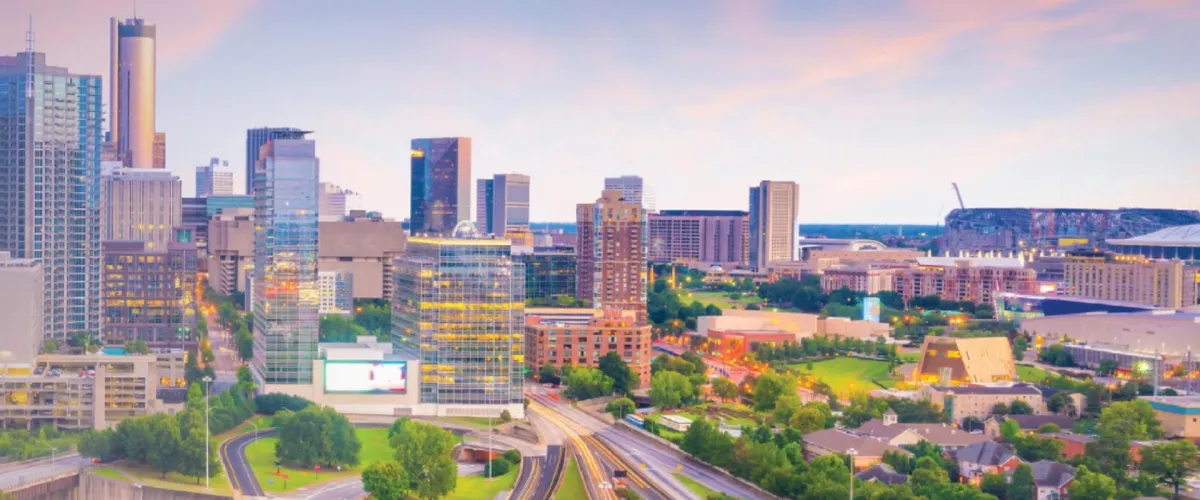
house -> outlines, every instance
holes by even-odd
[[[897,472],[891,467],[885,463],[879,463],[861,472],[855,474],[855,478],[867,482],[878,482],[885,485],[894,485],[903,484],[908,481],[908,476]]]
[[[832,454],[854,455],[855,470],[863,470],[882,462],[883,454],[889,451],[908,454],[905,450],[892,445],[882,438],[862,436],[842,429],[825,429],[803,435],[802,442],[805,459],[810,460],[818,456]]]
[[[961,423],[966,417],[975,417],[982,420],[992,415],[992,410],[999,402],[1010,406],[1013,402],[1019,400],[1025,402],[1033,409],[1035,414],[1046,414],[1045,404],[1041,390],[1032,384],[1017,384],[989,385],[974,385],[951,387],[923,386],[916,391],[916,397],[926,399],[943,408],[950,408],[952,422]]]
[[[850,431],[863,436],[882,438],[892,445],[899,447],[915,444],[921,441],[926,441],[942,447],[947,451],[953,451],[971,444],[992,440],[988,436],[982,433],[974,434],[948,424],[898,423],[897,415],[890,407],[881,419],[873,419]]]
[[[978,485],[984,474],[993,473],[1009,473],[1023,462],[1008,445],[988,441],[970,445],[958,450],[954,455],[959,467],[959,474],[963,481]]]
[[[1043,460],[1030,464],[1037,489],[1037,500],[1058,500],[1067,498],[1067,489],[1074,479],[1075,469],[1071,466],[1048,460]]]
[[[1047,424],[1054,424],[1063,430],[1069,430],[1075,423],[1075,419],[1067,416],[1059,415],[1021,415],[993,416],[984,421],[984,433],[994,439],[1000,437],[1000,426],[1007,420],[1013,420],[1017,422],[1021,431],[1028,432],[1035,432],[1043,426]]]
[[[1046,436],[1051,437],[1063,443],[1062,455],[1066,459],[1072,458],[1086,452],[1086,444],[1096,439],[1095,436],[1074,433],[1072,432],[1047,433]]]

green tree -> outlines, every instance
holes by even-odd
[[[538,374],[538,381],[544,383],[556,384],[561,382],[560,381],[559,369],[551,363],[547,362],[539,367]]]
[[[626,397],[622,397],[609,402],[605,409],[605,411],[611,414],[615,419],[620,420],[627,416],[636,412],[636,404],[630,399]]]
[[[1061,452],[1064,446],[1063,442],[1053,438],[1030,435],[1017,434],[1011,441],[1018,456],[1030,463],[1042,460],[1060,461],[1062,458]]]
[[[1200,458],[1196,447],[1192,442],[1185,440],[1174,440],[1156,443],[1142,448],[1140,451],[1142,471],[1157,476],[1159,482],[1173,489],[1175,497],[1178,498],[1180,486],[1187,483],[1187,478],[1200,472]]]
[[[565,393],[568,397],[578,400],[589,399],[612,394],[613,380],[596,368],[586,367],[578,367],[571,370],[565,377],[564,382],[567,386]]]
[[[980,487],[981,491],[984,493],[990,494],[999,498],[1006,498],[1008,485],[1007,478],[1004,474],[996,473],[997,474],[988,473],[983,476]]]
[[[423,499],[437,499],[455,490],[457,478],[457,465],[453,457],[455,439],[450,432],[433,425],[402,418],[395,421],[389,429],[389,442],[395,451],[395,457],[399,467],[407,472],[411,494]]]
[[[1066,409],[1071,403],[1070,397],[1064,392],[1057,392],[1046,400],[1047,408],[1050,412],[1057,414]]]
[[[711,392],[722,400],[727,401],[737,399],[739,391],[737,386],[731,379],[724,377],[718,377],[711,382]]]
[[[149,351],[147,346],[145,342],[141,340],[134,340],[126,343],[125,346],[126,352],[130,354],[147,354]]]
[[[316,465],[331,466],[353,466],[358,464],[358,455],[362,445],[347,418],[329,407],[321,407],[311,405],[296,413],[286,409],[276,413],[274,422],[279,438],[275,448],[276,458],[285,464],[300,468],[310,468]]]
[[[1033,409],[1030,404],[1022,400],[1014,400],[1009,406],[1009,414],[1016,415],[1026,415],[1033,414]]]
[[[84,456],[91,457],[101,460],[107,460],[117,457],[117,448],[114,442],[115,436],[115,432],[111,430],[97,431],[89,428],[81,437],[77,447],[79,453]]]
[[[798,395],[794,394],[782,394],[776,401],[773,411],[774,421],[784,424],[790,421],[795,412],[801,408],[803,404]]]
[[[1037,489],[1035,484],[1031,467],[1027,464],[1020,464],[1013,473],[1007,489],[1006,500],[1035,500],[1037,497]]]
[[[778,398],[786,394],[796,394],[796,378],[790,375],[782,374],[769,370],[757,377],[754,383],[752,397],[754,409],[758,411],[765,411],[773,409]]]
[[[197,485],[207,472],[211,477],[216,475],[220,470],[220,466],[216,456],[217,446],[209,442],[206,449],[206,437],[202,418],[197,425],[187,428],[186,436],[182,438],[179,449],[178,462],[176,469],[180,474],[197,478]]]
[[[1068,498],[1096,500],[1107,500],[1116,498],[1117,491],[1116,480],[1103,474],[1090,471],[1086,466],[1080,466],[1076,472],[1074,480],[1068,488]]]
[[[151,416],[148,423],[146,442],[147,446],[145,454],[146,462],[153,469],[157,471],[165,478],[168,472],[175,470],[181,456],[181,435],[177,420],[171,414],[159,413]]]
[[[660,408],[667,409],[677,407],[692,397],[695,389],[685,376],[676,372],[668,371],[663,371],[654,375],[651,380],[650,397],[653,404]]]
[[[57,352],[58,348],[58,344],[56,340],[52,339],[45,339],[42,345],[42,349],[43,353],[48,354],[53,354]]]
[[[916,460],[914,468],[910,476],[910,482],[916,492],[930,492],[935,490],[940,486],[949,482],[949,476],[947,472],[943,467],[930,457],[921,457]]]
[[[378,336],[389,334],[391,326],[391,305],[374,303],[365,303],[367,304],[356,305],[354,319],[355,323],[370,332]]]
[[[1028,342],[1024,336],[1017,336],[1012,343],[1012,348],[1013,358],[1017,361],[1022,361],[1025,352],[1028,348]]]
[[[826,428],[832,423],[832,412],[828,405],[818,402],[811,402],[798,409],[788,422],[789,426],[798,430],[800,433],[805,434]]]
[[[354,342],[358,336],[367,336],[372,334],[367,329],[354,322],[351,318],[338,314],[328,314],[320,317],[319,330],[320,341],[329,342]]]
[[[411,481],[406,470],[393,460],[388,462],[375,462],[369,465],[363,470],[362,477],[363,489],[375,500],[397,499],[405,499],[410,491]]]
[[[854,428],[858,427],[872,419],[881,418],[884,412],[889,408],[886,400],[872,397],[864,393],[859,393],[850,396],[850,405],[842,410],[843,412],[842,421],[845,426]]]
[[[616,393],[623,394],[628,394],[636,385],[636,378],[628,365],[617,352],[610,351],[601,358],[598,363],[598,367],[601,372],[613,380],[613,389]]]
[[[1101,360],[1096,370],[1096,375],[1103,377],[1110,377],[1115,373],[1119,366],[1119,365],[1115,360],[1109,359]]]
[[[242,323],[235,333],[234,342],[239,359],[244,362],[248,361],[253,358],[253,347],[254,345],[253,336],[248,326]]]

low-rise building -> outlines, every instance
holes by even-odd
[[[1009,473],[1016,469],[1023,462],[1008,445],[990,441],[986,441],[967,446],[957,451],[953,455],[958,464],[959,476],[964,482],[979,485],[985,474]]]
[[[874,340],[880,337],[889,337],[892,327],[885,323],[844,318],[823,318],[818,314],[766,311],[736,310],[726,310],[719,316],[702,316],[697,319],[696,334],[702,337],[712,337],[718,331],[733,334],[740,332],[773,332],[796,335],[796,339],[817,336],[834,336],[864,340]]]
[[[1039,290],[1035,271],[1024,267],[1023,259],[991,258],[920,257],[915,267],[898,270],[894,275],[894,289],[906,301],[916,296],[936,295],[945,300],[992,304],[999,293],[1035,293]]]
[[[662,415],[659,419],[659,424],[668,429],[678,432],[686,432],[690,427],[692,423],[692,419],[677,415]]]
[[[822,289],[827,293],[843,288],[847,288],[853,291],[873,295],[886,291],[893,291],[895,275],[901,268],[893,267],[859,266],[837,265],[825,269],[821,276]]]
[[[1157,418],[1162,425],[1163,435],[1167,437],[1191,439],[1200,438],[1200,396],[1150,396],[1141,398],[1149,403],[1154,410]]]
[[[156,398],[158,379],[156,355],[136,355],[108,356],[102,351],[96,354],[78,355],[39,355],[31,373],[19,375],[11,374],[0,378],[0,427],[33,429],[43,425],[50,425],[60,429],[101,429],[113,426],[126,419],[161,411],[163,404]]]
[[[1045,425],[1050,424],[1057,425],[1060,430],[1068,430],[1075,424],[1075,419],[1064,415],[1044,414],[1046,415],[1016,415],[994,416],[990,417],[984,421],[984,434],[993,439],[1001,437],[1000,429],[1001,425],[1010,420],[1015,421],[1021,431],[1028,433],[1036,432]]]
[[[884,438],[868,437],[840,429],[824,429],[804,435],[802,439],[804,455],[806,460],[811,460],[818,456],[830,454],[847,455],[854,455],[854,471],[862,471],[882,462],[884,453],[889,452],[908,454],[906,450],[890,444]]]
[[[1030,464],[1037,489],[1037,500],[1060,500],[1068,497],[1068,489],[1075,476],[1075,468],[1061,463],[1047,460],[1043,460]]]
[[[922,355],[913,374],[913,381],[922,384],[934,384],[946,386],[978,384],[989,384],[1011,382],[1017,379],[1016,365],[1012,355],[1012,349],[1007,337],[958,338],[948,337],[925,336]]]
[[[894,410],[889,409],[884,415],[882,419],[872,419],[857,428],[850,431],[863,436],[881,438],[886,440],[888,444],[899,447],[916,444],[923,441],[940,446],[947,451],[953,451],[972,444],[985,441],[991,441],[990,437],[982,433],[973,433],[965,431],[953,425],[937,423],[932,424],[924,423],[898,423],[897,415]]]
[[[997,386],[977,386],[940,387],[930,385],[921,387],[917,391],[916,397],[930,400],[941,408],[949,408],[952,422],[961,423],[966,417],[973,417],[983,420],[990,416],[994,407],[1001,403],[1010,406],[1015,401],[1022,401],[1029,405],[1037,413],[1045,413],[1045,404],[1041,390],[1029,384],[1012,384]]]
[[[1095,436],[1070,432],[1046,433],[1047,437],[1053,438],[1063,444],[1063,448],[1061,452],[1064,459],[1070,459],[1076,456],[1086,453],[1086,444],[1095,440]]]
[[[1093,359],[1097,366],[1100,359],[1112,359],[1118,362],[1119,367],[1130,368],[1133,363],[1158,357],[1179,360],[1186,356],[1200,330],[1200,312],[1177,312],[1173,310],[1158,310],[1126,313],[1108,313],[1098,312],[1051,316],[1023,319],[1020,325],[1021,329],[1034,335],[1034,345],[1061,343],[1069,340],[1073,343],[1087,345],[1091,349],[1104,349],[1110,352],[1096,352],[1094,358],[1085,358],[1090,365]]]
[[[640,387],[648,387],[650,379],[651,347],[651,325],[636,323],[636,312],[609,309],[601,312],[593,312],[591,317],[574,316],[574,320],[552,316],[544,317],[537,315],[537,309],[527,310],[525,327],[526,361],[529,367],[534,370],[547,363],[560,367],[564,364],[596,367],[603,356],[610,352],[616,352],[637,373]]]
[[[903,484],[908,481],[908,475],[896,472],[893,468],[885,463],[880,463],[855,474],[856,479],[866,482],[877,482],[888,486]]]

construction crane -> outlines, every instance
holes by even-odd
[[[956,182],[952,182],[952,186],[956,194],[961,209],[965,210],[965,206],[958,186]]]

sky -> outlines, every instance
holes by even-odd
[[[958,182],[967,207],[1151,207],[1196,209],[1200,204],[1200,0],[917,0],[905,1],[697,0],[573,2],[559,0],[398,2],[387,0],[140,0],[136,14],[158,27],[157,128],[168,135],[168,168],[182,177],[185,195],[193,192],[194,168],[217,156],[230,161],[237,190],[243,186],[245,129],[260,126],[294,126],[314,131],[322,179],[361,193],[365,206],[401,220],[409,215],[409,140],[418,137],[472,137],[474,179],[512,171],[532,176],[531,210],[534,221],[573,221],[575,204],[596,200],[606,176],[640,174],[656,191],[658,209],[747,209],[748,187],[766,179],[798,182],[800,222],[935,224],[958,205],[950,182]],[[108,79],[108,18],[132,16],[134,0],[5,0],[0,11],[0,54],[23,51],[28,16],[32,14],[37,48],[53,64]]]

